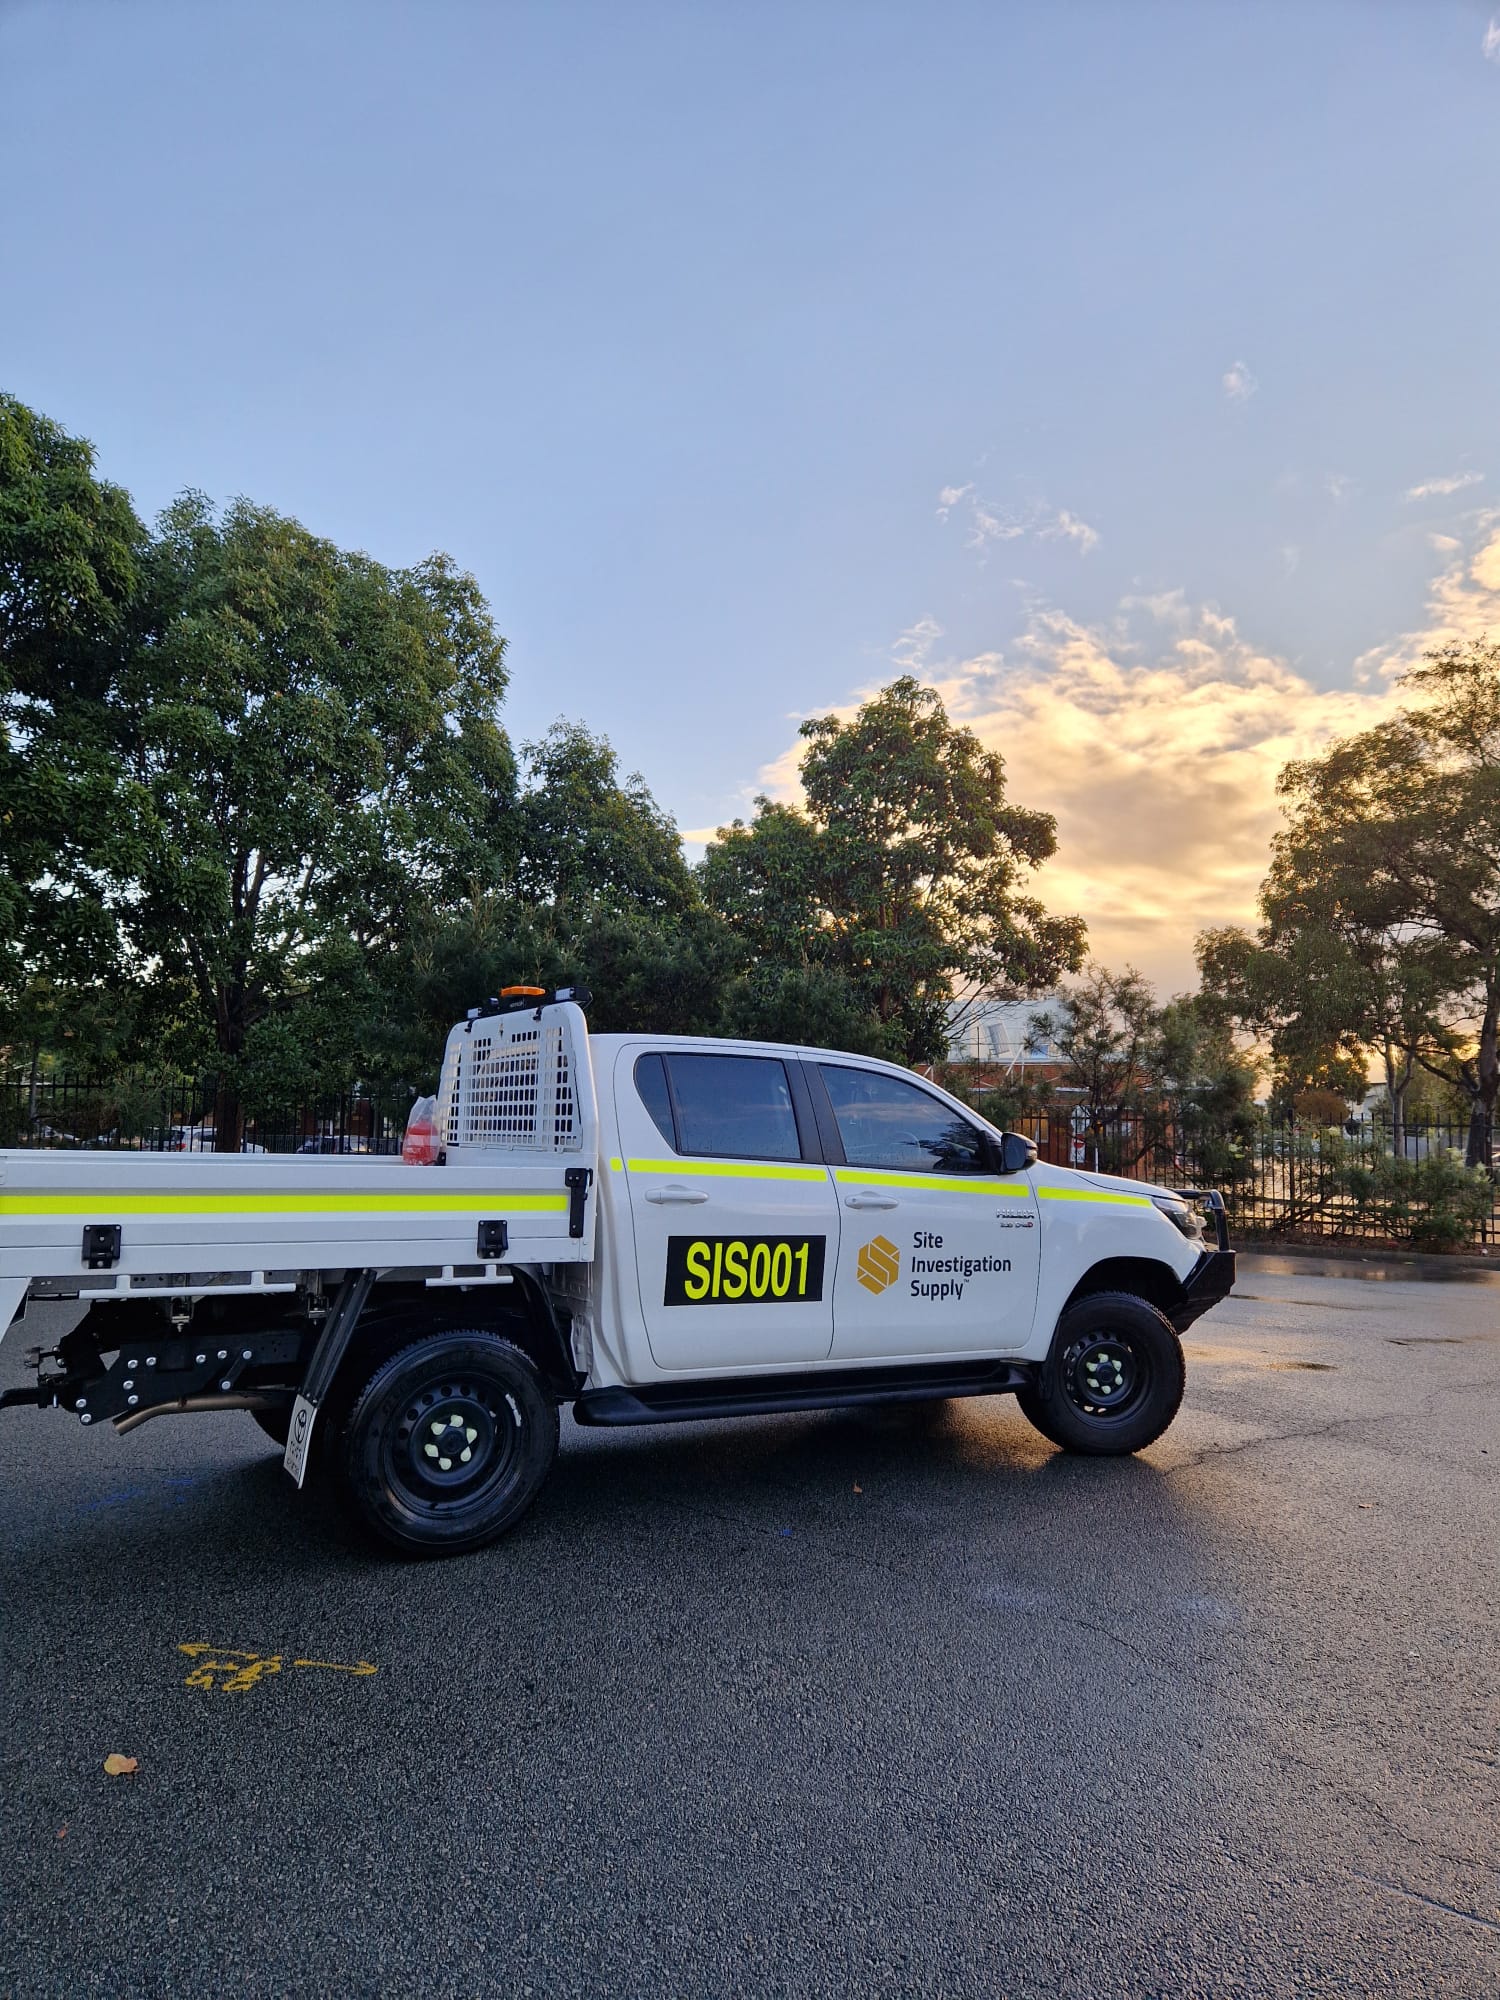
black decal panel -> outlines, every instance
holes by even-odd
[[[823,1236],[675,1236],[668,1239],[664,1299],[666,1306],[801,1304],[822,1300],[827,1237]]]

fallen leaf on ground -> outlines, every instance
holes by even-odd
[[[138,1769],[138,1759],[117,1753],[111,1753],[105,1758],[103,1767],[106,1774],[111,1776],[134,1775]]]
[[[862,1487],[856,1482],[853,1487],[853,1491],[857,1494],[862,1493]]]

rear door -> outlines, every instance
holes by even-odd
[[[1027,1177],[999,1175],[992,1137],[958,1109],[918,1083],[848,1061],[822,1060],[806,1064],[811,1087],[820,1097],[828,1153],[844,1155],[832,1169],[841,1209],[842,1231],[834,1288],[834,1359],[840,1361],[1003,1352],[1021,1347],[1030,1335],[1040,1274],[1037,1199]]]
[[[737,1371],[824,1360],[833,1339],[832,1283],[838,1236],[838,1202],[827,1168],[817,1162],[816,1126],[801,1066],[769,1054],[624,1048],[616,1062],[616,1107],[634,1238],[641,1307],[653,1359],[663,1370]]]

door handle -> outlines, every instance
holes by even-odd
[[[883,1210],[892,1209],[899,1205],[898,1199],[893,1196],[871,1193],[845,1196],[845,1206],[854,1210]]]
[[[659,1205],[699,1205],[710,1199],[706,1192],[689,1188],[679,1184],[670,1184],[664,1187],[648,1190],[644,1197],[647,1202]]]

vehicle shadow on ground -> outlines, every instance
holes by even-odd
[[[557,1465],[532,1514],[539,1534],[596,1539],[625,1517],[645,1520],[660,1512],[736,1518],[753,1531],[775,1534],[834,1525],[872,1512],[895,1529],[964,1535],[971,1525],[1007,1517],[1014,1523],[1056,1523],[1058,1515],[1127,1512],[1134,1522],[1195,1519],[1161,1469],[1146,1458],[1091,1459],[1060,1452],[1031,1428],[1007,1396],[736,1420],[731,1424],[567,1432]]]
[[[1186,1543],[1195,1541],[1196,1516],[1159,1468],[1144,1458],[1086,1459],[1059,1452],[1028,1425],[1007,1397],[737,1419],[732,1423],[589,1430],[565,1422],[557,1464],[529,1514],[498,1544],[461,1560],[526,1569],[540,1561],[558,1578],[692,1520],[736,1526],[752,1536],[838,1535],[877,1523],[898,1545],[967,1538],[978,1527],[1004,1523],[1017,1538],[1054,1536],[1065,1523],[1127,1513],[1136,1527],[1182,1528]],[[205,1576],[236,1566],[288,1582],[402,1570],[408,1564],[367,1535],[335,1479],[323,1468],[298,1493],[273,1449],[247,1454],[175,1476],[143,1465],[119,1491],[85,1501],[70,1522],[67,1563],[91,1578],[138,1575],[141,1560]]]

